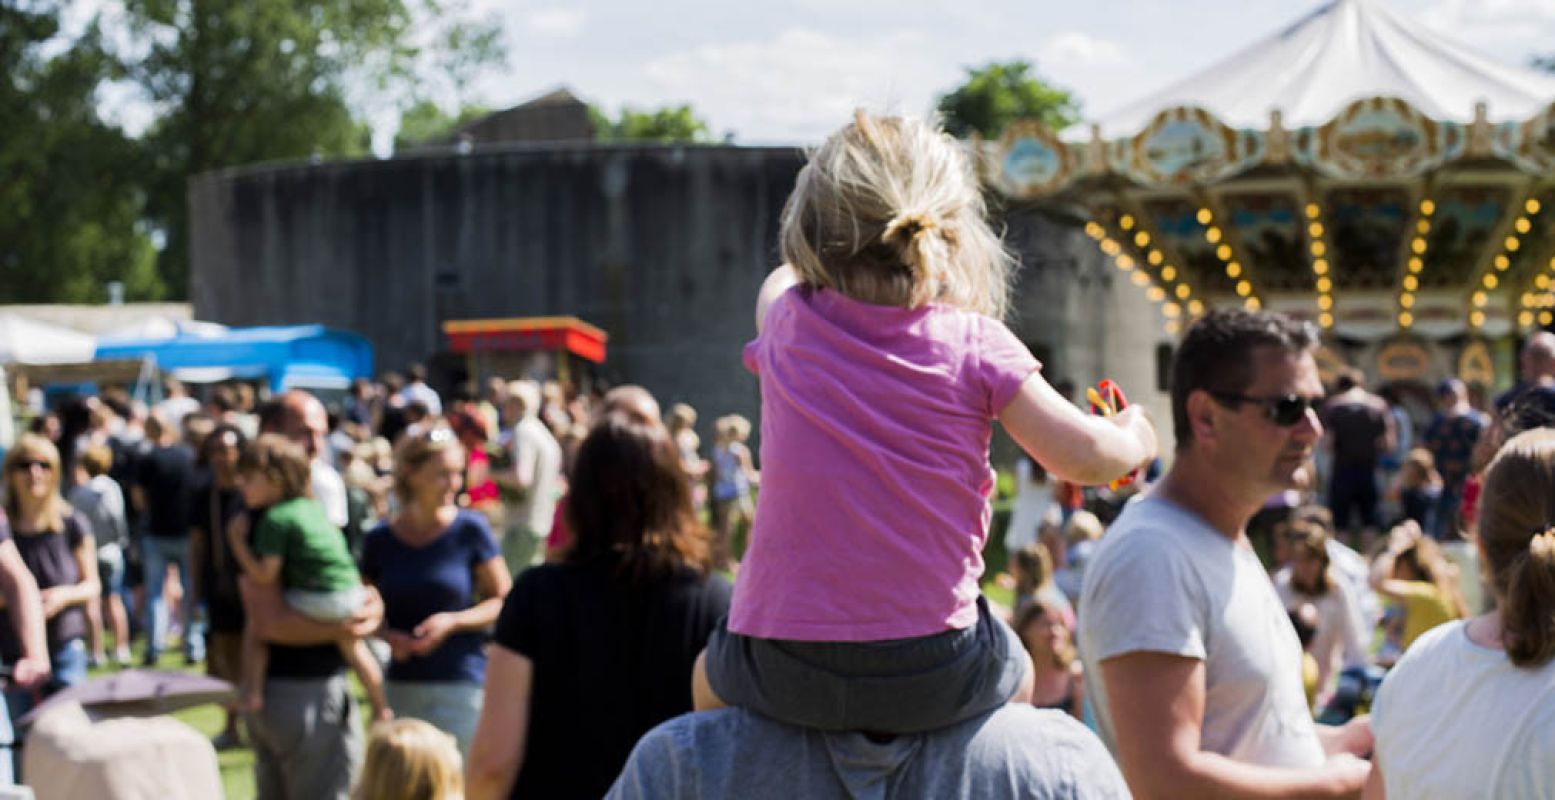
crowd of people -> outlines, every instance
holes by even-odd
[[[689,404],[666,410],[642,387],[570,395],[559,384],[495,380],[441,397],[420,368],[355,385],[335,414],[303,390],[260,401],[225,385],[200,404],[176,385],[150,410],[113,391],[68,407],[4,455],[6,520],[0,527],[0,655],[12,670],[5,698],[14,716],[52,684],[79,683],[91,662],[128,661],[131,622],[138,619],[151,663],[180,635],[185,658],[243,686],[220,742],[252,744],[260,797],[679,797],[1554,797],[1555,542],[1555,334],[1536,333],[1524,344],[1519,385],[1481,411],[1461,381],[1442,382],[1428,414],[1417,397],[1369,392],[1359,371],[1320,376],[1311,327],[1275,312],[1214,309],[1189,325],[1170,365],[1172,455],[1162,473],[1155,425],[1138,407],[1097,415],[1079,408],[1003,324],[1012,263],[985,219],[976,171],[956,141],[920,121],[860,114],[811,156],[781,217],[781,259],[756,300],[757,337],[743,352],[762,389],[760,472],[747,419],[723,416],[704,450]],[[987,460],[995,420],[1023,451],[1008,527],[1007,605],[983,595],[995,476]],[[347,666],[360,676],[376,721],[365,757]]]

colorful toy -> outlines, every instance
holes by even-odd
[[[1087,387],[1087,398],[1091,406],[1092,413],[1104,416],[1114,416],[1128,406],[1127,399],[1120,387],[1112,379],[1102,379],[1095,387]],[[1110,482],[1109,488],[1115,490],[1134,483],[1140,470],[1136,469]]]

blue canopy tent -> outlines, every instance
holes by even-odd
[[[265,379],[273,393],[296,387],[312,389],[345,389],[354,378],[371,376],[373,356],[371,343],[359,335],[316,325],[234,328],[216,336],[182,333],[170,338],[142,339],[103,339],[98,342],[95,359],[150,359],[163,371],[188,382],[212,382],[230,379]]]

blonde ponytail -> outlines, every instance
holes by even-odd
[[[1540,666],[1555,656],[1555,527],[1533,536],[1528,543],[1527,552],[1513,563],[1508,577],[1507,596],[1502,607],[1503,636],[1508,657],[1518,666]]]

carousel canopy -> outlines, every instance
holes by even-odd
[[[1264,128],[1273,109],[1282,111],[1284,125],[1300,127],[1325,124],[1354,100],[1375,96],[1398,97],[1431,119],[1472,122],[1476,103],[1487,103],[1491,118],[1524,120],[1555,99],[1555,75],[1493,61],[1412,21],[1398,17],[1373,0],[1335,0],[1280,31],[1144,99],[1096,120],[1104,137],[1130,136],[1145,128],[1158,111],[1173,106],[1199,106],[1232,127]]]
[[[1013,198],[1060,205],[1086,215],[1086,232],[1115,264],[1158,303],[1168,332],[1209,305],[1228,303],[1270,307],[1311,318],[1340,340],[1375,343],[1402,335],[1437,341],[1505,337],[1516,328],[1555,323],[1555,180],[1555,76],[1495,62],[1390,13],[1375,0],[1335,0],[1273,35],[1063,139],[1034,121],[1013,124],[996,142],[982,143],[986,181]]]

